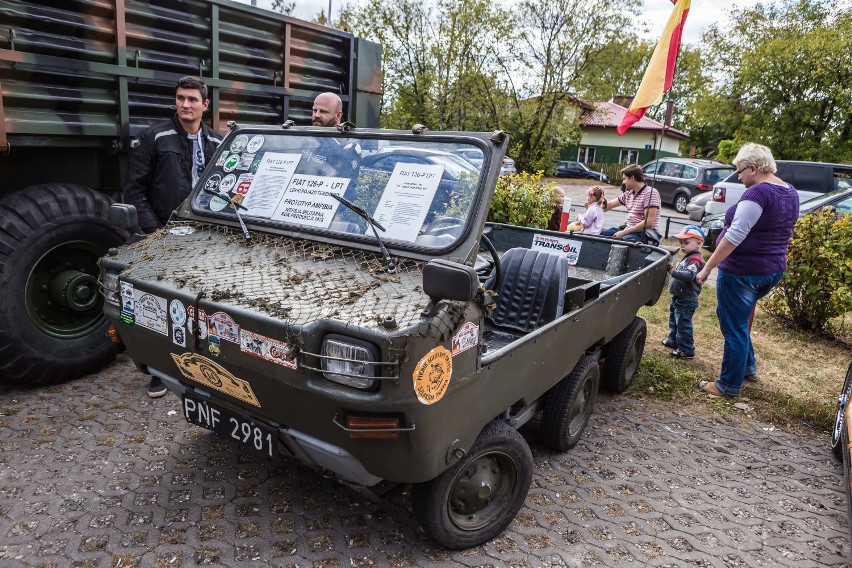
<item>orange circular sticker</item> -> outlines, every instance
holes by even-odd
[[[413,373],[414,390],[419,401],[424,404],[429,405],[439,401],[444,395],[449,384],[452,372],[452,357],[450,351],[442,346],[438,346],[427,353],[418,363]]]

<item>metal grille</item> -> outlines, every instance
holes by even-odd
[[[421,312],[429,300],[422,290],[422,261],[395,258],[397,273],[388,275],[383,257],[375,253],[275,235],[252,233],[252,241],[246,241],[241,232],[217,225],[180,221],[173,222],[145,240],[122,248],[118,258],[129,264],[121,275],[142,285],[146,281],[164,281],[193,296],[203,291],[205,299],[258,312],[285,321],[292,329],[319,319],[330,318],[351,325],[379,329],[387,318],[393,318],[400,329],[421,323]],[[463,309],[453,305],[440,322],[436,322],[438,335],[445,335],[454,328]]]

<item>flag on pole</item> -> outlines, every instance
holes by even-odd
[[[654,51],[637,92],[630,106],[621,121],[617,129],[618,134],[621,135],[642,118],[649,107],[661,101],[663,94],[671,88],[681,41],[682,33],[690,6],[691,0],[673,0],[675,5],[660,39]]]

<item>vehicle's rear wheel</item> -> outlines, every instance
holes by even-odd
[[[531,452],[525,440],[514,428],[503,422],[491,422],[482,431],[466,456],[454,466],[429,482],[415,485],[412,494],[415,515],[420,523],[440,545],[450,549],[466,549],[484,543],[498,535],[510,524],[524,503],[531,482],[533,464]]]
[[[597,361],[588,355],[583,355],[570,374],[557,383],[547,394],[542,414],[540,431],[543,443],[555,451],[565,451],[576,445],[585,429],[592,414],[597,396],[600,378],[600,371]]]
[[[647,333],[647,328],[645,320],[639,317],[634,317],[633,321],[612,340],[607,349],[601,380],[604,387],[609,391],[619,393],[624,391],[633,383],[644,349]]]
[[[71,380],[100,369],[115,358],[118,348],[106,335],[108,324],[102,310],[102,300],[98,288],[98,260],[109,248],[125,242],[127,234],[111,225],[107,219],[111,202],[108,197],[85,187],[62,184],[47,184],[26,188],[0,201],[0,306],[0,379],[35,385]]]
[[[673,204],[675,209],[678,213],[685,213],[688,205],[689,199],[687,195],[682,193],[678,193],[675,197]]]
[[[845,411],[852,398],[852,363],[850,363],[843,386],[840,392],[837,403],[835,423],[832,433],[831,444],[831,448],[838,459],[843,459],[843,445],[849,441],[844,439],[843,435],[846,430],[845,415]]]

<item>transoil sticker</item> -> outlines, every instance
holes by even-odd
[[[246,353],[291,369],[297,369],[297,363],[295,357],[295,349],[288,344],[241,328],[240,333],[240,350]]]
[[[160,297],[134,290],[135,306],[135,324],[164,335],[168,335],[167,311],[167,302],[165,298]]]
[[[457,334],[452,339],[452,355],[455,356],[477,345],[479,340],[479,326],[471,322],[466,322],[459,330]]]
[[[429,405],[436,403],[443,397],[449,384],[452,372],[452,357],[450,351],[441,345],[429,351],[418,363],[413,373],[414,390],[419,401],[424,404]]]
[[[184,377],[197,382],[205,386],[224,393],[244,402],[261,407],[250,385],[247,381],[237,378],[217,363],[203,356],[192,353],[185,353],[180,355],[170,354],[176,365]]]
[[[557,254],[563,254],[567,257],[569,265],[576,265],[582,245],[581,241],[537,234],[535,234],[531,248],[533,250],[542,250],[545,252]]]

